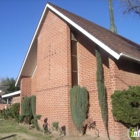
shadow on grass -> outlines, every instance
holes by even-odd
[[[15,134],[7,136],[6,137],[0,138],[0,140],[9,139],[7,138],[15,137],[17,135]]]

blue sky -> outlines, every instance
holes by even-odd
[[[37,26],[43,10],[45,6],[48,1],[47,0],[0,0],[0,78],[5,77],[10,77],[17,78],[19,72],[25,56],[29,46],[34,33]],[[63,8],[67,10],[83,17],[99,25],[109,29],[109,19],[108,0],[48,0],[50,2]],[[119,34],[139,44],[140,44],[140,18],[132,14],[130,15],[122,15],[122,6],[119,2],[114,0],[114,9],[115,21],[117,28]]]

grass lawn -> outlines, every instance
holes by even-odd
[[[0,140],[6,140],[4,139],[9,140],[51,140],[51,136],[47,135],[43,135],[43,133],[34,129],[29,129],[29,126],[21,125],[20,125],[16,122],[12,120],[8,120],[0,119]]]

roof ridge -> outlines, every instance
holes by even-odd
[[[108,29],[102,26],[97,24],[92,21],[82,17],[79,15],[64,9],[65,8],[62,8],[56,5],[49,2],[47,3],[55,8],[63,10],[69,13],[75,15],[73,16],[77,16],[77,17],[82,19],[90,23],[96,25],[94,26],[98,26],[98,27],[103,29],[104,30],[105,30],[111,34],[112,34],[116,36],[120,37],[130,42],[132,43],[130,44],[133,44],[139,47],[140,47],[140,44],[137,43],[119,34],[116,34],[111,31]]]

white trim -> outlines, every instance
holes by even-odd
[[[106,51],[118,60],[120,56],[118,56],[120,55],[111,49],[106,45],[96,38],[81,27],[70,19],[61,13],[50,5],[48,3],[47,6],[48,7],[54,12],[66,21],[72,25],[81,32],[94,42],[99,45],[102,49],[106,50]]]
[[[37,64],[34,70],[31,78],[33,78],[37,68]]]
[[[30,51],[34,41],[38,31],[41,24],[41,23],[46,11],[47,5],[46,5],[42,15],[39,22],[33,37],[28,50],[25,58],[20,71],[18,77],[16,81],[15,85],[16,87],[20,78],[20,76],[21,74],[26,61]]]
[[[7,97],[7,105],[9,103],[9,99]]]
[[[135,61],[140,62],[140,59],[139,59],[135,57],[133,57],[129,55],[124,53],[120,53],[120,57],[125,57]]]
[[[25,58],[20,71],[17,79],[16,82],[15,86],[17,86],[19,80],[24,66],[30,51],[34,41],[39,29],[44,16],[47,9],[48,8],[52,10],[52,11],[58,15],[63,19],[73,26],[78,30],[81,32],[90,39],[98,45],[103,49],[109,53],[111,55],[118,60],[119,60],[119,59],[122,55],[126,57],[126,55],[122,54],[124,53],[119,54],[110,48],[102,42],[92,35],[77,24],[63,14],[57,10],[52,6],[48,4],[46,5],[40,20],[38,24],[37,28],[33,37],[30,45]],[[135,59],[139,61],[140,61],[139,59]],[[128,58],[132,58],[134,57],[130,57]]]
[[[19,91],[18,91],[11,93],[3,95],[2,94],[2,98],[4,98],[17,95],[21,93],[20,89]]]

